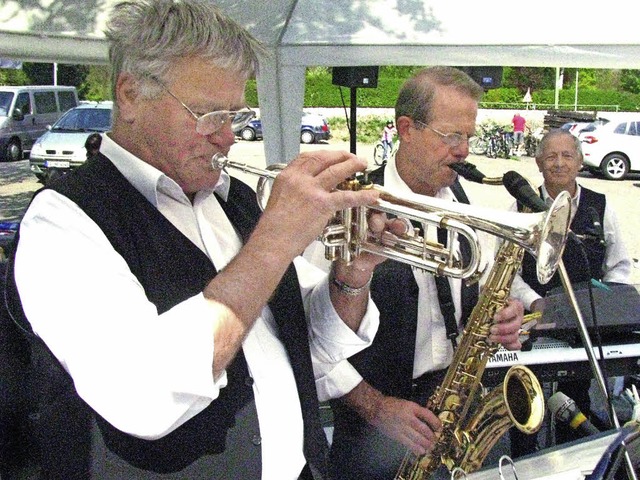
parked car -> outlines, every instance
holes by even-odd
[[[589,122],[568,122],[563,124],[560,128],[560,129],[568,131],[577,137],[580,132],[581,132],[583,128],[584,128],[591,123]]]
[[[612,180],[620,180],[625,178],[629,172],[640,172],[640,114],[635,114],[628,117],[619,116],[605,123],[581,132],[578,137],[581,141],[584,155],[583,168],[594,174],[602,174],[606,178]]]
[[[328,140],[330,137],[330,127],[325,117],[318,114],[304,112],[301,120],[300,139],[301,143],[308,144],[316,143],[322,140]],[[254,119],[246,126],[241,129],[234,132],[236,136],[248,141],[259,140],[263,138],[261,119]]]
[[[44,183],[73,169],[84,163],[87,157],[85,142],[92,133],[102,133],[111,129],[112,102],[89,102],[72,109],[67,112],[43,135],[36,141],[30,153],[30,170]]]
[[[35,141],[56,121],[68,110],[78,105],[78,95],[75,87],[49,85],[51,86],[0,86],[0,160],[11,161],[22,160],[25,153],[30,151]]]

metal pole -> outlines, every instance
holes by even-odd
[[[356,123],[357,95],[357,87],[351,87],[350,90],[350,153],[356,154],[357,127]]]
[[[555,103],[555,107],[556,111],[558,109],[559,101],[559,90],[560,72],[560,68],[556,66],[555,90],[555,100],[554,98]]]
[[[606,402],[608,407],[607,411],[611,422],[615,428],[620,429],[620,424],[612,404],[610,400],[604,377],[595,355],[585,322],[580,310],[575,293],[570,282],[569,277],[562,260],[561,260],[558,267],[558,271],[565,291],[576,315],[578,330],[590,364],[593,375],[600,390]],[[630,457],[624,442],[621,445],[625,452],[624,456],[629,480],[638,480]]]
[[[579,71],[576,67],[575,84],[575,92],[574,107],[574,111],[577,111],[578,99],[578,85]]]

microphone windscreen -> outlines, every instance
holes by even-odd
[[[508,171],[503,176],[503,184],[509,193],[526,207],[535,212],[546,211],[548,208],[544,201],[542,200],[529,184],[527,180],[515,171]]]
[[[467,180],[476,183],[482,184],[485,177],[485,175],[481,172],[472,164],[468,162],[458,162],[451,164],[448,166],[461,176]]]
[[[571,400],[567,395],[559,391],[554,394],[548,399],[547,404],[549,410],[554,417],[555,417],[557,413],[561,410],[561,408],[571,401]]]

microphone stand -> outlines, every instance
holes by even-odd
[[[620,424],[611,402],[605,380],[598,362],[595,356],[593,348],[583,316],[580,309],[572,286],[569,277],[562,260],[560,260],[558,267],[558,273],[560,277],[565,291],[576,315],[578,326],[578,331],[581,337],[590,365],[593,374],[599,388],[606,401],[608,408],[607,410],[610,422],[619,430]],[[620,445],[624,452],[626,467],[629,478],[633,480],[638,480],[633,465],[632,461],[627,450],[624,440]]]

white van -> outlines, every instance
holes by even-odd
[[[36,139],[46,132],[48,126],[52,125],[60,116],[68,110],[78,105],[78,95],[75,87],[61,86],[0,86],[0,161],[13,161],[22,160],[25,152],[29,152]]]

